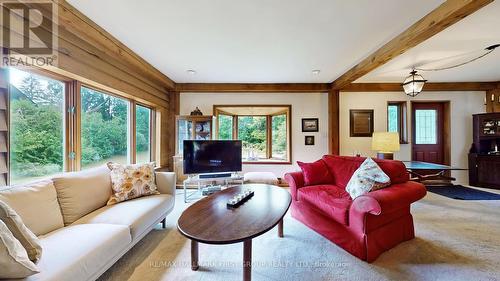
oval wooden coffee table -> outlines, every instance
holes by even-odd
[[[278,224],[278,236],[283,238],[283,218],[291,203],[291,197],[288,191],[276,186],[261,184],[246,184],[229,188],[202,199],[192,205],[183,212],[178,221],[178,230],[185,236],[191,240],[191,262],[192,270],[198,270],[198,243],[215,244],[229,244],[243,242],[243,281],[251,280],[251,257],[252,239],[268,231]],[[254,196],[240,206],[233,209],[226,206],[227,201],[237,194],[248,189],[254,190]]]

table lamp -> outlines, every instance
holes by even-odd
[[[400,150],[400,143],[399,134],[396,132],[374,132],[372,136],[372,150],[377,151],[377,159],[386,159],[393,160],[393,152]]]

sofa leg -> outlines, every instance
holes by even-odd
[[[161,221],[162,225],[162,228],[165,229],[166,227],[166,218],[165,218]]]

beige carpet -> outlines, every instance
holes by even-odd
[[[447,280],[500,280],[500,201],[463,201],[450,199],[429,192],[424,199],[413,205],[412,211],[414,215],[416,231],[416,239],[402,244],[383,254],[372,264],[362,262],[289,216],[285,217],[285,238],[277,238],[277,229],[273,229],[264,235],[253,240],[253,259],[252,280],[259,280]],[[182,194],[177,194],[176,209],[167,219],[167,229],[156,228],[102,276],[102,280],[241,280],[242,244],[225,245],[221,246],[200,244],[200,270],[196,272],[190,270],[190,243],[176,230],[176,220],[187,205],[182,202]]]

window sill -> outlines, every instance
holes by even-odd
[[[252,165],[286,165],[290,165],[293,163],[290,161],[275,161],[269,160],[265,159],[267,160],[255,161],[243,161],[242,164],[247,165],[247,164]]]

